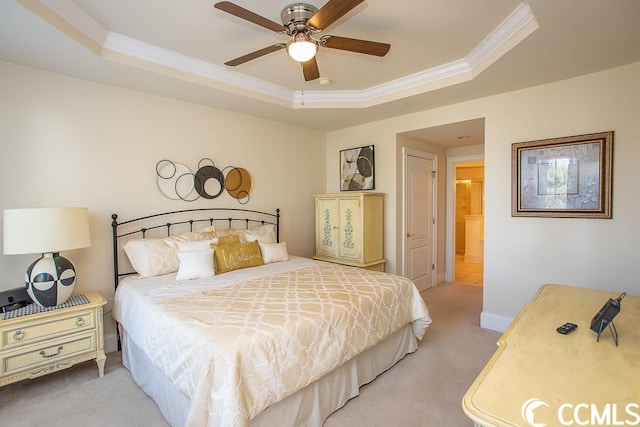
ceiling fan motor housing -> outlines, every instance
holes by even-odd
[[[319,38],[313,38],[316,33],[320,33],[365,0],[328,0],[320,9],[307,3],[292,3],[281,11],[282,25],[228,1],[221,1],[214,4],[216,8],[225,12],[279,34],[288,36],[290,40],[286,43],[278,43],[255,51],[226,62],[225,65],[236,66],[265,55],[286,48],[288,54],[296,61],[303,64],[302,69],[305,81],[311,81],[319,78],[320,74],[315,56],[320,46],[332,49],[336,49],[381,57],[386,55],[390,48],[390,44],[345,37],[326,35]]]
[[[283,25],[289,28],[293,32],[302,32],[308,29],[307,22],[318,10],[315,6],[303,3],[295,3],[282,10],[281,14],[281,18]]]

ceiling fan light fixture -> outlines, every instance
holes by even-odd
[[[297,33],[287,45],[287,52],[296,62],[306,62],[313,58],[317,52],[318,46],[306,33]]]

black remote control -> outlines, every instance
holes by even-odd
[[[571,332],[577,328],[577,325],[573,323],[565,323],[557,328],[557,332],[561,333],[562,334],[567,334]]]

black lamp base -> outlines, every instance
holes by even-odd
[[[59,253],[45,253],[43,256],[30,265],[26,272],[26,276],[25,281],[27,292],[31,298],[36,304],[46,307],[55,306],[65,302],[72,296],[76,281],[76,275],[74,266],[69,260],[59,255]]]

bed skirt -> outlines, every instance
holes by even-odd
[[[417,349],[417,342],[410,323],[377,345],[358,355],[338,368],[285,399],[270,406],[251,420],[250,425],[254,427],[279,426],[321,426],[329,415],[343,406],[350,399],[359,394],[359,387],[373,380],[380,374],[391,367],[406,355]],[[182,394],[160,370],[151,362],[135,343],[128,339],[126,331],[121,329],[123,365],[128,369],[137,385],[156,403],[167,422],[174,427],[181,427],[185,425],[190,406],[190,400]]]

